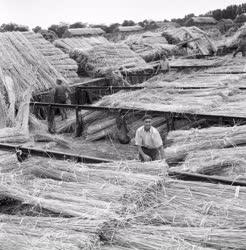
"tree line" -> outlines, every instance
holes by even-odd
[[[231,5],[227,7],[224,9],[218,9],[210,11],[205,14],[199,16],[210,16],[214,17],[217,21],[220,21],[222,19],[231,19],[233,20],[239,15],[246,13],[246,5],[245,3],[243,4],[235,5]],[[183,24],[188,20],[193,17],[195,16],[192,12],[191,14],[185,15],[184,18],[177,18],[171,19],[172,22],[176,22],[182,25]]]
[[[95,25],[89,25],[85,23],[81,22],[76,22],[72,24],[62,23],[57,24],[53,24],[46,29],[44,29],[40,26],[36,26],[31,30],[36,33],[40,33],[46,38],[50,38],[52,41],[52,39],[61,38],[66,31],[71,28],[86,28],[84,27],[100,28],[106,32],[107,33],[111,33],[116,31],[119,26],[130,26],[139,25],[145,29],[146,30],[150,30],[158,27],[158,26],[155,21],[149,20],[144,20],[140,22],[136,23],[134,21],[130,20],[124,20],[121,24],[119,23],[115,23],[108,25],[101,24]],[[19,31],[23,32],[26,31],[30,31],[30,27],[13,23],[9,23],[7,24],[2,24],[0,27],[0,32],[4,32]]]

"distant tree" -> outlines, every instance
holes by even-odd
[[[231,5],[227,7],[224,9],[218,9],[210,11],[204,15],[209,15],[213,16],[216,20],[227,19],[234,19],[239,15],[243,13],[246,13],[246,3],[238,5]]]
[[[2,24],[0,28],[1,32],[5,32],[18,31],[22,32],[29,31],[29,27],[24,25],[21,25],[13,23],[10,23],[6,24]]]
[[[191,14],[188,14],[184,16],[184,18],[171,19],[172,22],[175,22],[181,25],[184,25],[185,22],[191,18],[195,16],[192,12]]]
[[[142,20],[144,21],[137,23],[146,30],[151,30],[155,29],[159,27],[155,21],[151,20],[150,20],[144,19],[146,20]]]
[[[39,26],[34,27],[32,30],[34,33],[37,33],[41,31],[43,29]]]
[[[48,30],[55,32],[55,34],[59,37],[57,38],[62,38],[63,34],[67,31],[68,27],[68,24],[62,23],[58,24],[59,25],[55,24],[54,24],[49,27],[48,26]]]
[[[80,22],[76,22],[74,23],[70,25],[69,24],[69,28],[85,28],[87,25],[84,23]]]
[[[122,26],[133,26],[137,24],[133,21],[131,20],[124,20],[122,24]]]
[[[114,23],[110,25],[107,30],[107,33],[111,33],[115,32],[120,25],[119,23]]]

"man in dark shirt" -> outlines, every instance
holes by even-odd
[[[63,83],[61,79],[57,79],[56,82],[57,86],[55,87],[54,94],[54,103],[65,104],[66,104],[67,100],[67,94],[69,94],[71,92],[69,88],[68,87],[63,85]],[[67,117],[66,110],[63,108],[59,108],[62,118],[62,120],[67,119]]]

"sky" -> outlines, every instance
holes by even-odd
[[[221,8],[234,4],[240,4],[246,2],[246,1],[236,0],[168,0],[100,0],[18,0],[0,0],[0,24],[12,22],[14,23],[26,25],[32,28],[38,25],[45,29],[52,24],[56,24],[63,22],[70,24],[79,21],[92,24],[109,24],[117,22],[121,23],[125,20],[131,20],[138,22],[147,19],[158,21],[163,21],[164,19],[181,18],[187,14],[194,13],[195,15],[204,14],[210,10]]]

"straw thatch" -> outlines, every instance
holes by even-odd
[[[92,36],[99,36],[104,34],[106,32],[100,28],[75,28],[73,29],[69,29],[66,31],[65,32],[63,36],[64,38],[71,37],[75,37]]]
[[[79,80],[77,73],[78,67],[75,61],[69,58],[69,56],[56,47],[46,40],[44,39],[42,35],[38,33],[29,32],[26,32],[22,33],[35,49],[39,51],[45,58],[57,71],[61,73],[61,75],[71,83],[75,82]]]
[[[174,45],[168,44],[166,39],[159,33],[158,33],[147,32],[140,35],[132,35],[127,38],[123,43],[127,44],[131,49],[139,55],[147,62],[154,61],[162,58],[163,56],[180,55],[184,54],[184,52],[182,53],[178,47]]]
[[[36,50],[33,46],[22,33],[18,32],[6,32],[0,34],[0,56],[1,54],[0,68],[2,69],[1,80],[0,79],[1,85],[5,81],[5,77],[7,76],[12,78],[14,85],[13,89],[17,100],[21,97],[23,93],[28,87],[32,86],[34,92],[36,91],[48,89],[55,86],[55,80],[60,77],[65,83],[66,81],[62,76],[37,49]]]
[[[163,36],[167,39],[169,43],[173,44],[177,44],[180,42],[187,41],[191,39],[199,39],[188,43],[191,49],[188,49],[188,53],[191,54],[195,54],[210,55],[215,53],[217,49],[215,45],[204,31],[196,27],[180,27],[182,28],[170,29],[169,29],[163,32]]]

